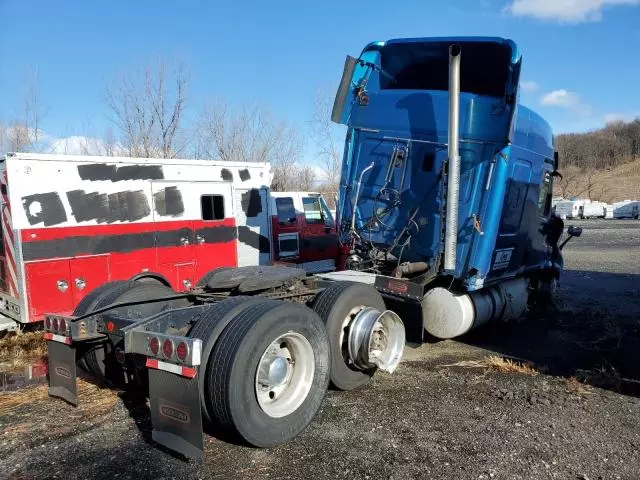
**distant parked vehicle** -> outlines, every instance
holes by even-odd
[[[606,209],[607,205],[605,203],[596,201],[594,202],[585,203],[583,207],[583,218],[605,218],[606,214]]]
[[[555,212],[557,216],[564,220],[564,219],[583,218],[584,205],[584,201],[580,200],[565,200],[557,203],[555,208]]]
[[[630,200],[624,200],[613,204],[613,217],[621,219],[624,218],[629,218],[638,219],[640,215],[640,201]]]

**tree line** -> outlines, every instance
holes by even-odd
[[[308,130],[278,117],[264,106],[248,103],[235,108],[223,99],[216,99],[197,106],[189,103],[190,74],[183,64],[171,69],[163,62],[155,66],[133,71],[117,77],[103,89],[103,101],[109,125],[102,136],[82,135],[76,137],[81,144],[73,146],[85,155],[124,156],[154,158],[190,158],[250,162],[270,162],[274,176],[271,187],[275,190],[321,190],[325,192],[336,192],[339,175],[343,138],[330,121],[330,98],[320,91],[315,101],[313,114]],[[34,81],[25,93],[23,104],[14,118],[0,122],[0,152],[34,151],[46,153],[52,149],[43,139],[42,120],[44,115]],[[306,132],[317,148],[317,164],[323,174],[319,176],[316,167],[303,163]],[[187,112],[191,114],[189,122],[185,120]]]
[[[600,170],[615,166],[632,161],[640,156],[640,117],[630,122],[619,121],[610,123],[600,129],[585,133],[562,134],[556,137],[556,144],[558,151],[560,164],[563,168],[567,166],[573,166],[587,170]]]

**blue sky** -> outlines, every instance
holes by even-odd
[[[339,79],[345,54],[357,55],[366,42],[397,37],[459,35],[492,35],[513,38],[521,47],[524,57],[522,102],[538,111],[551,122],[556,132],[581,131],[602,126],[607,119],[640,115],[640,0],[451,0],[444,2],[409,0],[354,2],[327,0],[320,2],[290,1],[182,1],[68,0],[64,1],[0,0],[0,120],[8,120],[19,110],[27,78],[37,71],[39,96],[45,113],[42,129],[53,138],[75,135],[102,135],[108,122],[103,97],[104,88],[121,73],[162,60],[186,63],[190,71],[188,105],[191,117],[208,98],[221,97],[235,104],[254,101],[265,105],[280,117],[306,128],[312,115],[314,93],[320,88],[333,89]]]

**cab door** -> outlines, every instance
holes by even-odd
[[[296,204],[300,202],[298,193],[287,193],[285,194],[272,194],[272,203],[275,207],[272,219],[272,232],[274,255],[274,260],[278,261],[298,263],[300,256],[300,251],[301,231],[303,224],[303,216]]]
[[[303,263],[330,260],[335,260],[339,253],[335,222],[322,196],[318,194],[301,194],[301,203],[304,219],[304,224],[302,230],[302,245],[300,257]]]

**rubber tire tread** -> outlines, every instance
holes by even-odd
[[[243,436],[235,425],[232,414],[231,405],[227,398],[227,387],[230,383],[232,374],[232,368],[238,356],[242,354],[240,347],[246,336],[261,318],[270,311],[288,303],[276,300],[263,299],[263,303],[255,304],[237,315],[222,333],[210,358],[210,365],[215,366],[211,371],[209,392],[213,402],[212,415],[220,426],[233,434],[240,437],[246,442],[259,447],[268,447],[283,443],[281,440],[276,443],[264,443],[264,438],[258,443]],[[325,383],[321,385],[322,391],[321,403],[327,390],[329,380],[328,374]],[[327,334],[323,332],[327,342],[326,347],[330,350]],[[296,307],[305,308],[304,306],[298,305]],[[308,422],[303,428],[307,428]],[[309,396],[313,395],[311,390]],[[249,381],[254,382],[253,378]]]
[[[105,372],[104,365],[100,366],[106,357],[107,353],[106,342],[101,342],[88,351],[84,355],[90,373],[98,379],[102,381],[108,381]],[[113,303],[121,295],[136,285],[135,281],[124,281],[122,282],[113,282],[112,288],[103,290],[102,295],[98,296],[92,305],[90,311],[94,311]],[[98,358],[97,351],[102,350],[102,358]]]
[[[202,287],[206,286],[209,281],[213,276],[215,274],[221,271],[230,269],[236,267],[218,267],[208,272],[198,281],[197,286]]]
[[[100,295],[111,288],[115,285],[127,282],[123,280],[117,280],[115,281],[111,281],[100,285],[91,291],[84,297],[81,300],[75,308],[73,312],[73,316],[80,316],[85,314],[89,312],[92,305]]]
[[[363,371],[351,369],[346,365],[342,356],[342,346],[337,344],[341,332],[343,317],[338,319],[334,309],[339,308],[338,300],[344,295],[350,297],[350,300],[357,299],[356,293],[358,289],[361,295],[371,295],[365,306],[376,308],[381,312],[386,309],[382,296],[370,285],[354,282],[339,281],[333,284],[318,295],[312,306],[313,310],[319,315],[326,325],[331,345],[331,383],[334,388],[345,391],[356,389],[368,383],[375,372],[375,369]],[[359,302],[354,302],[353,306],[345,311],[345,316],[351,308],[356,307]]]
[[[205,316],[198,321],[187,334],[188,337],[202,339],[201,365],[198,368],[198,376],[201,406],[204,419],[209,423],[213,423],[213,418],[210,413],[210,398],[207,394],[207,383],[209,364],[208,360],[218,338],[210,338],[213,332],[226,315],[239,306],[258,297],[246,296],[234,296],[212,305],[211,309],[206,312]],[[219,321],[208,321],[213,317],[218,317]]]
[[[115,285],[125,283],[125,280],[117,280],[105,283],[90,291],[76,306],[73,312],[73,316],[82,316],[94,309],[93,305],[97,300],[98,298]],[[77,364],[81,369],[87,373],[92,373],[87,363],[86,357],[89,351],[91,351],[96,348],[96,344],[88,344],[80,347],[77,351]]]

